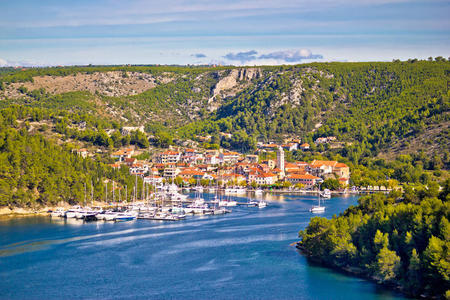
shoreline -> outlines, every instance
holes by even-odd
[[[387,289],[395,291],[401,294],[408,299],[416,299],[404,291],[401,285],[381,283],[378,279],[368,274],[362,268],[350,266],[342,267],[328,264],[324,262],[319,258],[310,255],[300,244],[300,242],[295,242],[295,247],[298,253],[303,256],[307,258],[310,262],[317,265],[346,275],[354,277],[361,278],[374,283]],[[426,297],[421,296],[425,299]]]

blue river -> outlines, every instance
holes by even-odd
[[[45,217],[41,216],[0,220],[0,299],[212,299],[403,299],[402,295],[385,289],[367,280],[346,275],[311,263],[290,244],[298,240],[298,231],[304,229],[313,215],[308,210],[318,199],[312,196],[278,195],[264,195],[270,206],[262,209],[247,207],[234,207],[232,213],[220,216],[189,217],[185,220],[173,223],[143,220],[117,223],[99,222],[84,223],[76,220]],[[326,211],[322,216],[329,218],[357,202],[357,197],[335,197],[325,201]],[[243,203],[247,198],[235,198]]]

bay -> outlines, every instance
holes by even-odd
[[[298,231],[305,228],[313,215],[308,210],[318,199],[313,196],[283,195],[263,195],[270,205],[265,208],[234,207],[232,213],[222,216],[190,217],[183,221],[173,223],[142,220],[119,223],[98,222],[84,223],[78,220],[53,218],[41,216],[0,220],[0,299],[59,299],[63,298],[104,299],[268,299],[403,299],[402,295],[363,279],[346,275],[311,263],[290,244],[298,240]],[[320,216],[330,218],[358,202],[356,196],[325,199],[326,212]],[[245,197],[234,197],[241,202],[248,201]]]

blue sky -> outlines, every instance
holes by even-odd
[[[316,61],[389,61],[393,59],[424,58],[431,56],[450,56],[450,0],[293,0],[279,1],[257,0],[172,0],[158,1],[136,0],[38,0],[0,0],[0,65],[49,65],[96,64],[193,64],[217,63],[241,65],[286,64]]]

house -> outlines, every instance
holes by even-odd
[[[143,163],[135,163],[131,165],[130,170],[130,174],[146,174],[149,170],[148,165]]]
[[[262,148],[268,151],[276,151],[278,149],[279,145],[272,143],[268,144],[262,145]]]
[[[315,160],[308,166],[308,171],[312,174],[316,176],[324,176],[324,175],[333,173],[333,169],[337,163],[337,161],[327,161]]]
[[[87,158],[88,154],[89,154],[87,149],[85,148],[81,148],[83,149],[78,149],[77,152],[78,155],[84,158]]]
[[[293,184],[301,183],[302,184],[306,187],[311,187],[318,183],[322,182],[322,178],[309,174],[291,174],[286,177],[285,176],[285,180]]]
[[[157,158],[157,162],[160,163],[166,164],[169,163],[177,163],[181,158],[181,153],[176,151],[171,151],[169,150],[158,154]]]
[[[204,172],[189,168],[186,168],[177,175],[181,177],[184,179],[190,179],[192,178],[198,180],[203,179],[206,173]]]
[[[217,156],[208,154],[205,156],[204,163],[210,165],[214,165],[219,164],[219,158]]]
[[[117,151],[112,153],[111,156],[113,158],[115,158],[119,160],[120,162],[125,160],[127,158],[132,158],[130,157],[134,154],[134,150],[130,148],[125,148],[127,149],[121,149]]]
[[[336,137],[334,136],[330,136],[328,137],[321,137],[316,139],[315,143],[318,144],[328,143],[336,141]]]
[[[189,157],[193,157],[197,155],[197,151],[193,149],[185,149],[184,154],[185,156]]]
[[[226,152],[224,153],[220,153],[219,156],[219,161],[223,164],[237,163],[240,157],[240,154],[236,152]]]
[[[261,161],[261,163],[266,164],[268,165],[270,169],[272,169],[276,167],[276,161],[274,160],[263,160],[265,161]]]
[[[297,143],[289,142],[291,143],[283,144],[282,146],[284,150],[289,151],[293,151],[298,149],[298,145]]]
[[[309,150],[310,149],[310,145],[308,143],[304,143],[300,145],[301,150]]]
[[[267,173],[261,172],[254,177],[254,182],[255,182],[259,185],[270,185],[274,184],[277,180],[278,179],[277,175],[276,175],[272,173]]]
[[[109,165],[114,169],[120,169],[120,165],[121,167],[120,163],[114,163]]]
[[[234,173],[225,173],[218,177],[218,179],[224,183],[235,183],[239,184],[245,181],[246,179],[243,175]]]
[[[163,172],[163,177],[165,178],[169,178],[173,179],[173,178],[177,177],[180,172],[180,169],[179,169],[174,166],[169,166],[165,168]]]
[[[128,166],[131,167],[133,164],[137,162],[137,159],[135,158],[125,158],[123,162]]]
[[[144,182],[153,185],[159,185],[163,183],[163,178],[161,176],[155,175],[149,175],[151,176],[144,177]]]
[[[250,163],[258,163],[259,158],[258,155],[246,155],[246,160]]]
[[[347,180],[350,176],[350,170],[348,166],[344,163],[338,163],[334,166],[333,170],[333,174],[334,173],[340,178],[347,178]]]
[[[339,178],[339,180],[338,178],[340,185],[344,187],[349,185],[349,178]]]
[[[293,163],[285,163],[285,172],[288,173],[292,173],[299,172],[301,169],[297,164]]]
[[[319,137],[321,138],[317,138],[315,141],[315,144],[323,144],[328,142],[328,141],[326,137]]]

